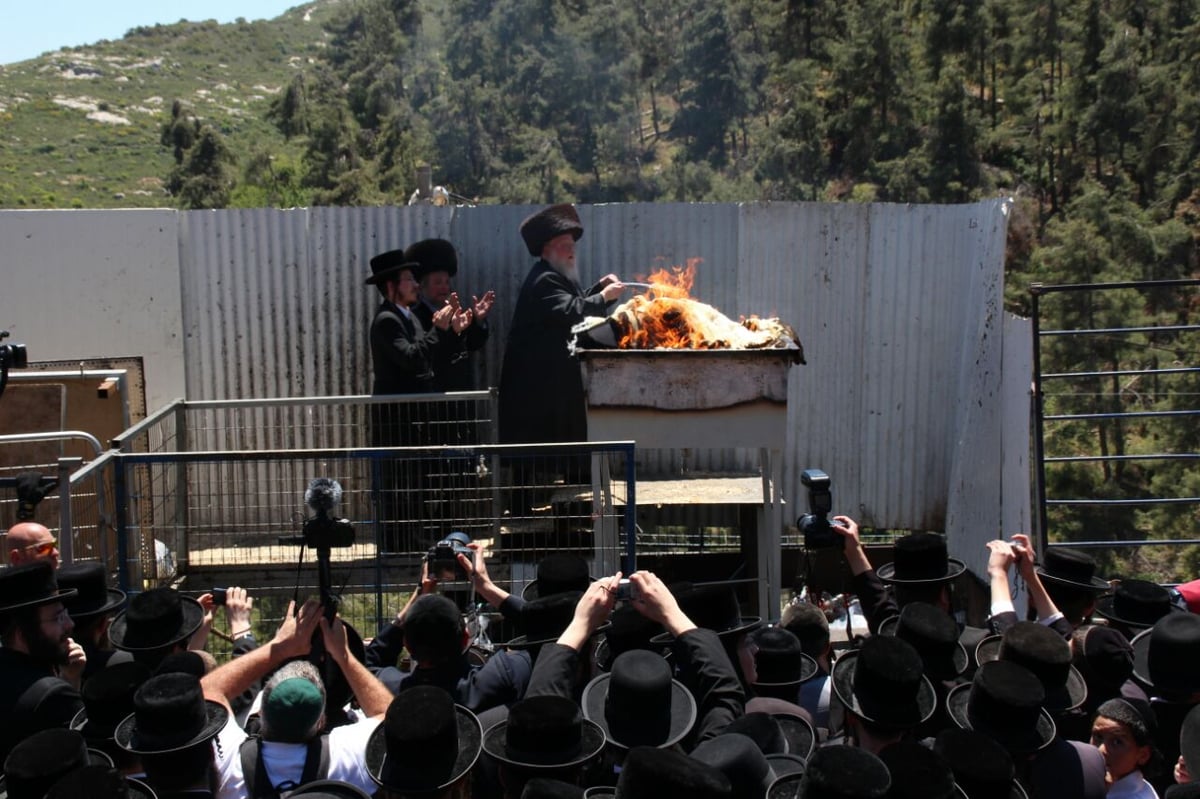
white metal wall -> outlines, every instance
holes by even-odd
[[[792,512],[806,502],[797,477],[804,467],[820,467],[831,473],[836,507],[875,527],[948,530],[961,557],[970,556],[988,539],[1028,520],[1028,444],[1029,324],[1001,313],[1007,204],[995,200],[960,206],[828,204],[632,204],[583,206],[580,263],[586,280],[611,272],[629,280],[662,265],[701,258],[693,294],[730,315],[778,315],[797,329],[809,362],[792,370],[785,481]],[[423,207],[218,211],[0,212],[1,270],[0,320],[28,342],[35,358],[96,354],[146,355],[151,409],[180,394],[199,399],[368,393],[371,385],[367,330],[379,294],[364,284],[371,255],[434,235],[451,239],[461,252],[457,288],[463,296],[496,290],[490,345],[481,360],[481,385],[497,384],[509,316],[530,263],[516,228],[535,206]],[[692,469],[730,465],[730,457],[710,454],[699,440],[686,461]],[[676,453],[651,458],[650,467],[679,462]],[[755,464],[752,452],[738,452],[735,465]],[[65,318],[44,312],[68,302]]]

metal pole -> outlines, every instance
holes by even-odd
[[[59,528],[59,547],[62,564],[71,564],[74,560],[74,544],[70,478],[72,471],[82,465],[83,459],[78,457],[58,458]]]
[[[629,444],[625,451],[626,462],[625,467],[626,497],[625,514],[626,550],[622,572],[626,575],[632,574],[636,569],[636,478],[635,445]]]
[[[1034,444],[1036,463],[1036,492],[1037,512],[1036,516],[1038,527],[1035,533],[1035,547],[1040,559],[1044,554],[1048,539],[1048,518],[1045,493],[1046,485],[1044,439],[1044,399],[1041,368],[1040,325],[1040,303],[1039,298],[1043,288],[1041,283],[1035,283],[1030,287],[1032,318],[1033,356],[1033,376],[1032,397],[1035,427]]]

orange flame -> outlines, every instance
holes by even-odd
[[[703,318],[697,314],[697,305],[690,296],[697,265],[702,262],[702,258],[689,258],[683,267],[675,266],[654,271],[646,281],[653,285],[644,294],[633,297],[624,316],[624,334],[617,345],[623,349],[716,349],[729,347],[729,342],[721,337],[715,336]]]

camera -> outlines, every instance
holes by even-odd
[[[227,602],[227,588],[216,588],[214,587],[211,592],[215,606],[225,606]]]
[[[636,586],[627,578],[623,578],[619,581],[616,593],[616,601],[631,601],[637,598]]]
[[[808,488],[810,512],[798,518],[796,523],[804,537],[804,545],[806,549],[824,549],[838,546],[841,542],[841,536],[833,529],[828,517],[832,509],[832,495],[830,490],[831,480],[825,472],[819,469],[805,469],[801,475],[801,482]]]
[[[474,552],[466,546],[472,541],[467,533],[455,531],[429,549],[425,559],[429,565],[428,572],[430,576],[440,581],[466,580],[469,576],[456,559],[458,554],[463,554],[469,559],[473,558]]]

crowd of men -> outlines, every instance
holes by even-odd
[[[593,578],[583,558],[559,552],[538,563],[537,578],[517,596],[492,581],[481,546],[457,557],[475,593],[522,632],[487,655],[472,646],[462,612],[427,573],[404,606],[367,643],[314,599],[290,607],[272,639],[259,646],[252,632],[254,598],[231,587],[221,612],[209,593],[193,598],[163,587],[128,596],[113,587],[99,562],[59,565],[51,531],[28,521],[8,532],[9,566],[0,571],[0,743],[6,797],[81,796],[150,797],[539,797],[962,797],[1127,797],[1200,797],[1200,649],[1200,590],[1187,584],[1175,592],[1141,580],[1104,581],[1087,555],[1052,547],[1039,565],[1026,536],[989,542],[990,614],[983,628],[957,623],[953,584],[966,571],[937,534],[918,533],[895,540],[891,562],[876,569],[867,558],[852,518],[833,519],[870,633],[834,646],[826,607],[793,601],[774,625],[742,613],[732,584],[669,586],[649,571]],[[218,612],[225,613],[235,654],[220,666],[204,649]],[[1010,598],[1014,574],[1029,589],[1029,618],[1020,620]]]
[[[253,597],[240,588],[192,597],[165,586],[125,596],[99,562],[61,564],[54,534],[27,515],[5,537],[9,565],[0,570],[0,794],[7,799],[78,797],[233,799],[403,797],[502,799],[653,798],[818,799],[1185,799],[1200,793],[1200,667],[1200,587],[1100,578],[1093,560],[1072,549],[1050,548],[1038,564],[1027,536],[989,542],[990,612],[983,626],[964,625],[953,587],[966,570],[939,535],[919,532],[896,540],[888,564],[874,568],[851,517],[834,517],[850,582],[867,620],[868,634],[834,642],[826,606],[794,600],[775,623],[743,614],[733,584],[666,584],[650,571],[594,577],[584,559],[566,552],[548,556],[518,596],[492,580],[480,545],[456,556],[472,590],[520,634],[487,650],[473,645],[463,614],[427,572],[407,602],[367,641],[317,600],[291,604],[269,641],[255,640]],[[558,204],[530,216],[519,230],[534,263],[517,301],[501,376],[500,433],[503,442],[584,440],[586,431],[580,375],[566,348],[571,327],[587,316],[603,316],[625,287],[614,274],[585,291],[579,281],[574,248],[584,229],[573,206]],[[433,238],[372,258],[370,283],[383,295],[370,332],[377,396],[473,389],[469,357],[486,342],[494,292],[463,302],[451,287],[459,265],[453,244]],[[375,447],[475,443],[470,418],[406,418],[388,401],[372,405],[371,436]],[[220,665],[205,649],[222,613],[233,655]],[[384,495],[401,504],[400,481],[421,483],[422,475],[387,473]],[[385,548],[413,548],[421,531],[389,529]],[[1027,588],[1029,617],[1021,620],[1012,599],[1015,578]],[[419,518],[419,510],[397,504],[380,510],[386,520]]]

